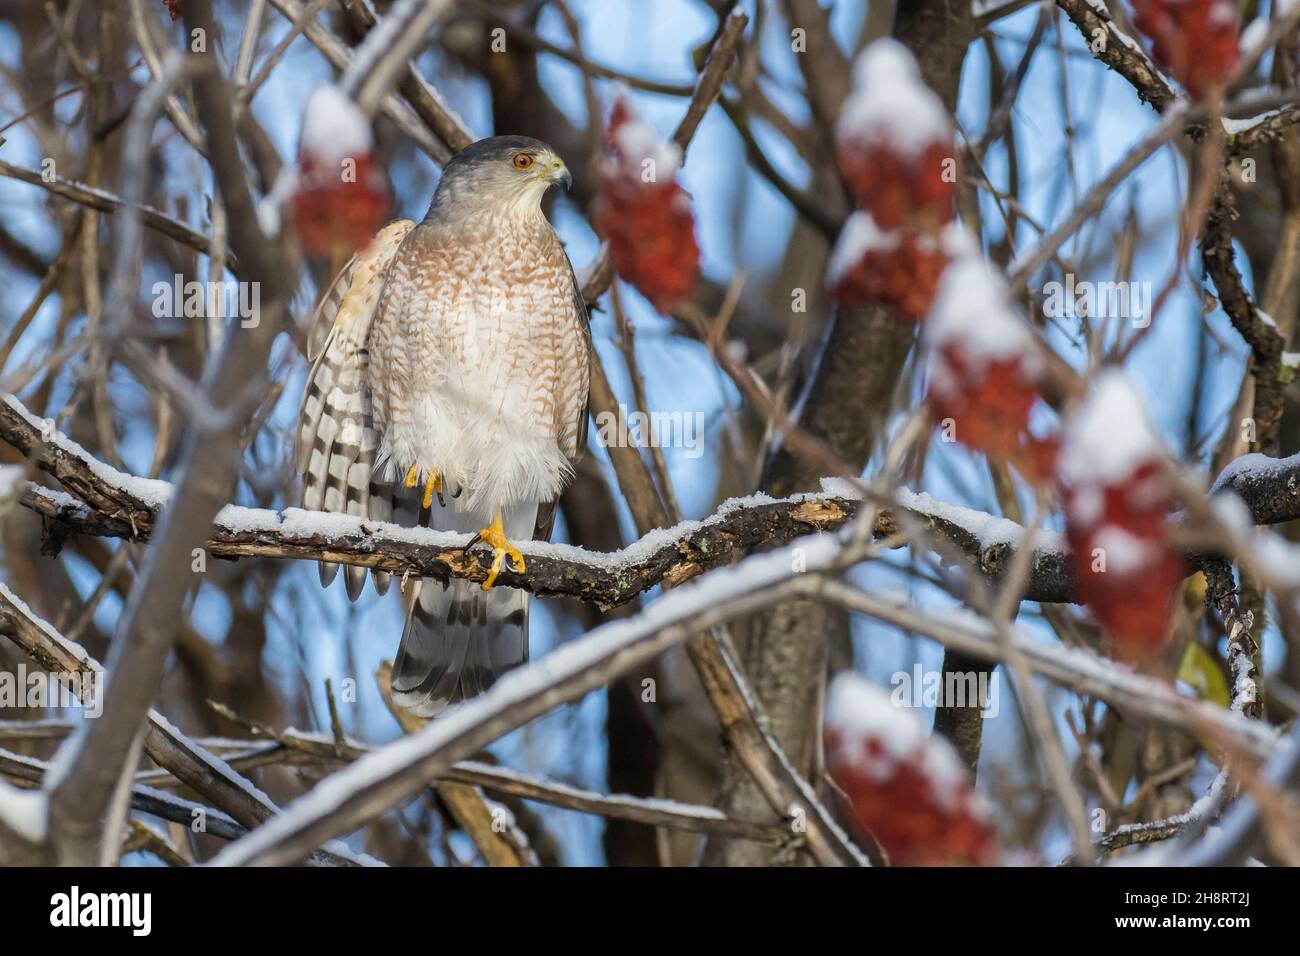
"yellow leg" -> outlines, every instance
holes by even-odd
[[[504,533],[502,512],[499,508],[492,523],[477,534],[476,539],[490,545],[494,551],[494,559],[487,578],[483,584],[483,589],[487,590],[491,588],[503,567],[507,556],[511,560],[517,572],[525,572],[525,561],[519,550],[508,541]]]
[[[425,486],[422,504],[423,508],[430,508],[435,491],[441,504],[445,505],[443,494],[444,485],[442,475],[436,471],[431,470],[428,475]]]
[[[429,508],[435,493],[437,494],[440,504],[444,503],[443,495],[444,487],[444,482],[440,473],[431,468],[427,473],[422,502],[422,507]],[[404,484],[406,488],[413,488],[417,486],[420,472],[418,466],[412,465],[405,477]]]

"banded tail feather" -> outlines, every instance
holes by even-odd
[[[431,578],[406,582],[406,617],[401,642],[394,660],[391,682],[393,701],[420,716],[432,717],[449,706],[488,690],[502,674],[528,661],[528,592],[502,587],[484,591],[479,583],[456,579],[443,583]],[[435,500],[429,509],[420,508],[420,489],[395,488],[392,496],[394,519],[400,522],[414,512],[423,512],[421,523],[443,530],[474,532],[490,522],[492,517],[470,511],[457,511],[453,500],[442,506]],[[521,504],[506,512],[504,526],[508,537],[516,542],[533,538],[539,511],[535,504]]]

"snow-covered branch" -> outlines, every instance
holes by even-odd
[[[1137,40],[1123,32],[1103,5],[1089,0],[1057,0],[1056,4],[1079,30],[1095,57],[1127,80],[1134,88],[1141,100],[1161,113],[1177,99],[1177,94],[1159,70],[1150,60]]]
[[[1274,458],[1260,453],[1251,453],[1235,458],[1215,479],[1211,491],[1214,496],[1230,492],[1241,499],[1249,511],[1253,522],[1258,525],[1277,524],[1293,520],[1300,514],[1300,452],[1285,458]]]
[[[272,865],[294,862],[325,839],[347,833],[397,805],[452,766],[494,740],[559,705],[577,699],[704,630],[788,599],[804,586],[805,576],[792,570],[793,547],[802,547],[808,572],[830,570],[840,555],[841,545],[833,536],[813,536],[789,547],[749,558],[741,567],[718,569],[703,579],[669,593],[634,617],[610,622],[538,660],[504,676],[487,692],[413,734],[368,754],[322,783],[287,809],[284,814],[228,847],[212,861],[217,865]],[[804,836],[817,860],[825,864],[863,862],[863,858],[813,798],[789,809],[807,822]]]
[[[212,241],[209,237],[190,228],[183,223],[148,205],[129,203],[111,192],[57,176],[43,176],[40,171],[26,168],[0,160],[0,175],[43,188],[49,192],[88,208],[111,215],[124,208],[139,216],[140,222],[149,228],[205,255],[212,254]],[[227,264],[232,272],[238,273],[238,264],[233,255],[227,254]]]
[[[682,803],[677,801],[591,791],[510,768],[469,760],[456,763],[439,779],[480,788],[492,792],[613,819],[622,819],[658,827],[713,834],[774,844],[790,837],[789,831],[781,825],[734,820],[716,808]],[[273,740],[240,742],[224,740],[224,744],[246,743],[246,749],[222,754],[232,767],[313,761],[324,763],[353,762],[374,749],[349,738],[339,742],[324,734],[303,732],[291,728],[278,734]]]
[[[432,779],[446,774],[455,762],[559,704],[573,701],[706,628],[797,596],[822,595],[853,609],[937,638],[945,644],[996,659],[1000,654],[997,638],[983,619],[964,615],[928,618],[905,603],[876,598],[818,575],[833,570],[841,556],[841,543],[835,535],[811,536],[782,549],[750,557],[738,567],[720,569],[661,598],[635,617],[608,623],[530,665],[504,676],[490,691],[416,733],[363,756],[286,809],[285,813],[228,847],[213,861],[219,865],[282,864],[297,860],[321,840],[347,833],[404,800]],[[1180,695],[1168,685],[1081,650],[1044,645],[1018,633],[1012,637],[1035,671],[1057,682],[1103,697],[1131,712],[1179,727],[1198,727],[1232,749],[1256,758],[1267,757],[1277,748],[1274,732],[1258,723]],[[837,838],[833,823],[819,831],[810,812],[809,837]],[[792,571],[794,549],[803,549],[806,573]],[[824,845],[825,859],[834,859],[832,845]]]
[[[503,570],[499,583],[544,595],[567,595],[607,608],[623,604],[660,583],[676,585],[760,549],[786,543],[809,532],[835,530],[853,519],[861,505],[848,483],[825,481],[823,492],[775,499],[760,495],[726,501],[709,518],[651,532],[619,552],[598,553],[567,545],[536,542],[520,544],[527,559],[527,572]],[[416,576],[485,580],[490,564],[487,554],[463,551],[467,535],[403,527],[360,518],[291,508],[283,511],[227,506],[218,513],[205,548],[221,558],[260,557],[331,561]],[[65,487],[67,494],[30,484],[20,495],[20,502],[49,520],[47,543],[55,550],[70,532],[146,541],[172,492],[169,483],[125,474],[100,461],[44,421],[30,414],[15,397],[7,396],[0,400],[0,436]],[[1025,530],[1016,522],[932,499],[929,495],[902,492],[896,508],[880,510],[873,529],[877,539],[898,535],[905,514],[966,558],[991,581],[1004,577]],[[1235,462],[1215,482],[1214,493],[1233,491],[1243,500],[1257,525],[1277,523],[1300,516],[1300,455],[1281,460],[1249,455]],[[1074,585],[1060,537],[1039,533],[1024,599],[1052,603],[1074,602]]]
[[[155,710],[150,709],[146,717],[147,727],[143,748],[151,759],[189,787],[224,811],[237,823],[252,828],[279,812],[270,798],[214,755],[182,733]],[[5,586],[0,583],[0,633],[8,637],[42,667],[53,673],[78,675],[88,679],[80,685],[98,689],[104,668],[78,644],[71,642],[35,613]],[[329,865],[355,865],[362,861],[344,847],[334,846],[314,853],[312,860]],[[16,801],[30,821],[34,800]],[[47,792],[59,783],[60,776],[44,780]]]
[[[1244,794],[1224,814],[1217,829],[1201,840],[1184,838],[1168,857],[1159,859],[1160,864],[1199,867],[1242,865],[1253,856],[1279,856],[1284,865],[1296,866],[1294,838],[1289,841],[1277,841],[1283,845],[1270,848],[1268,816],[1277,814],[1279,810],[1267,806],[1271,794],[1275,802],[1279,795],[1300,785],[1300,722],[1292,727],[1272,758],[1263,768],[1251,793]],[[1282,851],[1274,854],[1267,852],[1274,849]]]
[[[1222,708],[1181,695],[1172,686],[1084,649],[1040,642],[1014,628],[1009,636],[1033,672],[1080,693],[1094,695],[1116,706],[1124,714],[1140,716],[1177,728],[1196,728],[1221,740],[1225,747],[1255,758],[1268,758],[1277,750],[1278,738],[1272,727]],[[1004,657],[994,625],[970,612],[945,609],[942,617],[915,608],[908,599],[869,594],[838,581],[827,580],[818,584],[818,593],[851,611],[865,614],[908,631],[928,636],[947,646],[984,659],[999,661]]]

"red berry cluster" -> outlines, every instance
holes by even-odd
[[[1059,441],[1054,435],[1039,438],[1031,430],[1031,417],[1040,406],[1041,361],[1030,332],[1012,311],[1003,282],[981,260],[971,255],[954,262],[946,272],[925,328],[925,339],[932,357],[927,399],[934,417],[957,441],[998,461],[1013,465],[1029,483],[1040,486],[1052,480]]]
[[[868,211],[881,229],[907,229],[933,234],[955,216],[955,176],[945,176],[945,170],[955,169],[950,127],[943,135],[937,125],[934,131],[938,138],[917,147],[899,143],[886,125],[876,129],[862,123],[855,128],[841,122],[837,139],[837,165],[856,202]],[[920,87],[926,96],[935,96],[927,88]]]
[[[326,256],[338,262],[372,240],[390,210],[391,198],[384,174],[373,157],[369,122],[349,98],[332,86],[318,89],[309,100],[300,144],[294,187],[289,203],[289,213],[305,252],[312,256]]]
[[[1114,656],[1139,665],[1152,661],[1167,643],[1172,597],[1186,572],[1184,559],[1169,541],[1167,524],[1174,498],[1160,442],[1144,419],[1142,404],[1119,371],[1106,371],[1067,422],[1063,439],[1053,432],[1041,437],[1030,428],[1041,401],[1042,363],[1030,331],[1013,313],[1001,280],[977,258],[967,256],[947,269],[924,330],[931,363],[927,400],[934,418],[955,440],[998,461],[1014,466],[1031,486],[1059,488],[1065,505],[1067,543],[1081,598],[1106,630]]]
[[[600,194],[592,220],[598,233],[609,241],[610,254],[618,273],[662,312],[688,299],[700,275],[700,252],[696,240],[690,198],[675,177],[682,153],[675,143],[664,143],[647,124],[635,117],[625,97],[615,102],[604,138],[605,152],[594,167]]]
[[[1231,73],[1237,62],[1239,19],[1237,5],[1229,0],[1133,0],[1134,24],[1149,39],[1155,63],[1179,81],[1194,97],[1199,98],[1210,88],[1222,83]]]
[[[1066,533],[1081,598],[1105,628],[1114,656],[1136,664],[1150,663],[1167,643],[1174,593],[1186,573],[1185,560],[1168,538],[1168,518],[1175,499],[1159,441],[1144,419],[1141,403],[1120,371],[1106,371],[1067,424],[1060,468],[1066,515]]]
[[[954,251],[946,247],[955,213],[956,172],[951,121],[939,98],[925,86],[909,50],[887,38],[871,44],[856,62],[854,90],[846,101],[836,128],[836,160],[843,178],[859,207],[842,230],[827,279],[837,300],[846,306],[883,306],[902,321],[921,322],[937,287],[938,278]]]
[[[373,156],[355,156],[355,180],[344,180],[336,163],[321,163],[309,156],[301,156],[299,162],[299,185],[292,197],[293,220],[306,254],[314,256],[326,255],[340,258],[367,244],[384,221],[391,204],[384,176],[375,165]]]
[[[960,227],[953,223],[937,236],[903,229],[881,232],[870,213],[858,209],[846,222],[828,264],[827,279],[839,303],[852,306],[880,305],[887,308],[898,319],[917,324],[922,321],[930,309],[943,272],[963,237]]]
[[[882,689],[851,672],[838,674],[828,690],[825,729],[828,770],[851,804],[854,825],[878,841],[894,866],[995,865],[1000,856],[996,833],[982,798],[973,790],[967,770],[946,740],[928,734],[916,716],[895,705]]]
[[[1041,401],[1035,377],[1028,373],[1022,357],[983,363],[972,363],[958,345],[944,348],[938,360],[947,367],[958,387],[950,392],[932,389],[929,398],[935,417],[962,422],[958,440],[994,460],[1012,464],[1031,485],[1042,486],[1051,480],[1060,442],[1055,435],[1039,437],[1030,432],[1029,417]]]

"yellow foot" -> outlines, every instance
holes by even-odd
[[[422,508],[430,508],[435,492],[441,505],[445,506],[444,493],[444,481],[442,475],[435,470],[431,469],[427,473],[422,502]],[[419,468],[413,465],[408,471],[404,483],[405,487],[410,488],[416,487],[419,477]]]
[[[487,527],[478,532],[467,547],[471,547],[480,541],[492,547],[494,552],[494,559],[487,578],[483,584],[483,589],[487,590],[491,588],[504,565],[506,558],[510,559],[516,571],[520,573],[525,572],[525,564],[523,556],[519,550],[508,541],[504,533],[501,510],[498,510],[493,522]]]

